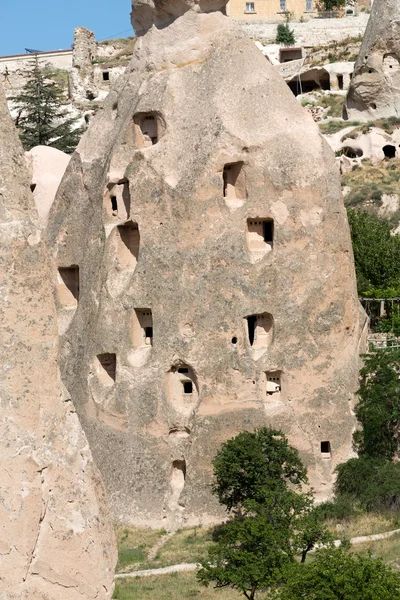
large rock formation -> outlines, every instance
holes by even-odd
[[[351,436],[355,423],[351,408],[357,383],[360,319],[350,238],[334,156],[313,122],[275,70],[236,24],[219,12],[206,12],[207,6],[160,3],[133,6],[135,30],[149,29],[138,39],[131,64],[115,86],[72,157],[50,213],[47,242],[53,250],[64,379],[80,415],[117,516],[124,521],[156,525],[171,522],[205,522],[221,514],[208,489],[212,471],[211,460],[221,443],[241,430],[268,423],[284,429],[309,466],[312,483],[320,500],[330,494],[334,467],[351,454]]]
[[[1,407],[0,430],[0,514],[1,520],[0,547],[0,596],[2,600],[106,600],[112,597],[115,560],[115,543],[105,504],[103,487],[74,408],[61,382],[58,369],[57,324],[47,260],[31,192],[22,149],[8,113],[4,98],[0,97],[0,246],[0,395]]]
[[[355,64],[354,76],[351,81],[344,109],[344,117],[353,120],[372,120],[383,117],[400,116],[400,0],[375,0],[358,58]]]
[[[45,227],[50,210],[60,183],[70,159],[70,155],[49,146],[36,146],[25,154],[31,177],[31,187],[36,208],[39,218],[39,222],[41,226]]]

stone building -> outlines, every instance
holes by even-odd
[[[331,492],[335,465],[351,456],[351,437],[355,422],[352,410],[353,394],[358,385],[358,353],[366,316],[359,311],[349,230],[334,155],[278,73],[234,21],[224,16],[225,0],[174,2],[133,2],[132,21],[138,36],[131,64],[117,82],[72,157],[50,213],[46,239],[53,258],[53,272],[61,345],[62,376],[71,394],[107,488],[115,516],[125,522],[156,526],[211,522],[223,514],[209,491],[213,457],[223,441],[243,430],[269,424],[284,430],[305,459],[318,500],[326,499]]]
[[[36,212],[23,150],[10,117],[3,94],[0,89],[0,250],[0,404],[0,510],[1,520],[0,543],[0,596],[2,600],[110,600],[114,589],[113,575],[116,562],[116,550],[113,530],[105,499],[105,492],[75,410],[67,391],[62,385],[58,365],[57,322],[47,255]]]
[[[279,22],[283,20],[287,12],[291,13],[292,18],[306,20],[318,17],[339,17],[352,16],[356,14],[361,10],[370,9],[371,5],[371,0],[358,0],[360,1],[349,0],[344,8],[333,12],[324,12],[324,1],[314,0],[229,0],[226,11],[228,15],[238,21],[257,22]]]

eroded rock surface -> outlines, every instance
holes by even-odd
[[[375,0],[358,58],[355,64],[354,76],[351,81],[345,105],[344,116],[352,120],[371,120],[383,117],[400,116],[400,0]]]
[[[132,62],[112,91],[71,159],[50,214],[47,243],[53,252],[59,326],[62,337],[63,376],[78,410],[117,517],[123,521],[151,525],[206,522],[223,514],[209,491],[213,456],[223,441],[239,432],[268,423],[283,429],[306,461],[318,499],[326,498],[331,490],[334,467],[351,453],[353,391],[358,387],[358,349],[365,316],[359,314],[350,238],[334,156],[315,125],[272,66],[236,24],[219,12],[204,13],[194,7],[160,29],[156,24],[137,40]]]
[[[0,430],[0,596],[2,600],[107,600],[112,597],[114,568],[116,559],[115,542],[106,507],[104,490],[76,413],[59,377],[56,314],[52,295],[51,280],[21,145],[11,121],[3,95],[0,99],[0,316],[0,397],[1,407]]]
[[[25,154],[31,176],[31,189],[39,219],[40,225],[44,227],[47,222],[48,215],[60,183],[70,159],[69,155],[55,148],[47,146],[36,146]]]

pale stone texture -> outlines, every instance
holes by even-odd
[[[90,125],[66,171],[48,220],[48,244],[54,259],[54,285],[58,267],[79,266],[81,286],[79,302],[72,307],[62,289],[58,296],[58,312],[62,338],[62,373],[84,425],[96,463],[100,466],[116,516],[123,521],[154,526],[206,522],[224,515],[209,491],[213,457],[223,441],[241,431],[268,424],[283,428],[308,465],[318,500],[331,494],[334,466],[351,456],[351,436],[355,425],[352,404],[358,383],[358,352],[365,315],[359,311],[350,238],[334,156],[309,115],[304,111],[277,72],[236,24],[219,12],[204,14],[195,6],[167,26],[152,27],[137,42],[132,62]],[[320,443],[330,442],[331,454]]]
[[[358,58],[355,64],[354,75],[349,88],[345,108],[344,116],[352,120],[372,120],[383,117],[400,116],[400,0],[375,0]]]
[[[47,261],[24,161],[23,151],[8,113],[5,101],[2,95],[0,101],[0,258],[0,396],[1,408],[0,431],[1,448],[0,457],[0,596],[2,600],[109,600],[112,596],[116,551],[113,533],[105,503],[105,493],[77,415],[59,376],[56,316]]]
[[[31,188],[39,218],[39,222],[42,227],[46,225],[49,212],[53,202],[60,183],[71,157],[58,149],[47,146],[36,146],[26,153],[27,162],[31,175]]]

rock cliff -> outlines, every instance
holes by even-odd
[[[400,116],[400,0],[375,0],[358,58],[355,64],[354,74],[350,84],[344,109],[344,117],[353,120],[373,120],[383,117]]]
[[[207,522],[223,514],[208,491],[212,472],[211,459],[222,442],[240,431],[268,423],[284,430],[305,459],[319,500],[330,495],[335,465],[351,454],[351,436],[355,423],[352,411],[353,392],[357,388],[359,342],[365,317],[359,313],[350,236],[333,154],[320,135],[311,117],[302,109],[282,79],[240,28],[223,14],[224,5],[158,2],[138,3],[133,6],[133,24],[139,35],[130,67],[118,81],[72,157],[50,213],[47,242],[55,260],[53,270],[62,348],[62,373],[85,428],[95,460],[102,472],[116,517],[126,522],[151,525]]]
[[[0,430],[0,510],[1,522],[0,545],[0,596],[2,600],[109,600],[113,591],[113,574],[116,558],[115,542],[105,502],[105,493],[73,405],[61,381],[58,368],[57,324],[48,265],[22,149],[8,112],[4,97],[0,96],[0,290],[0,397],[1,407]]]

